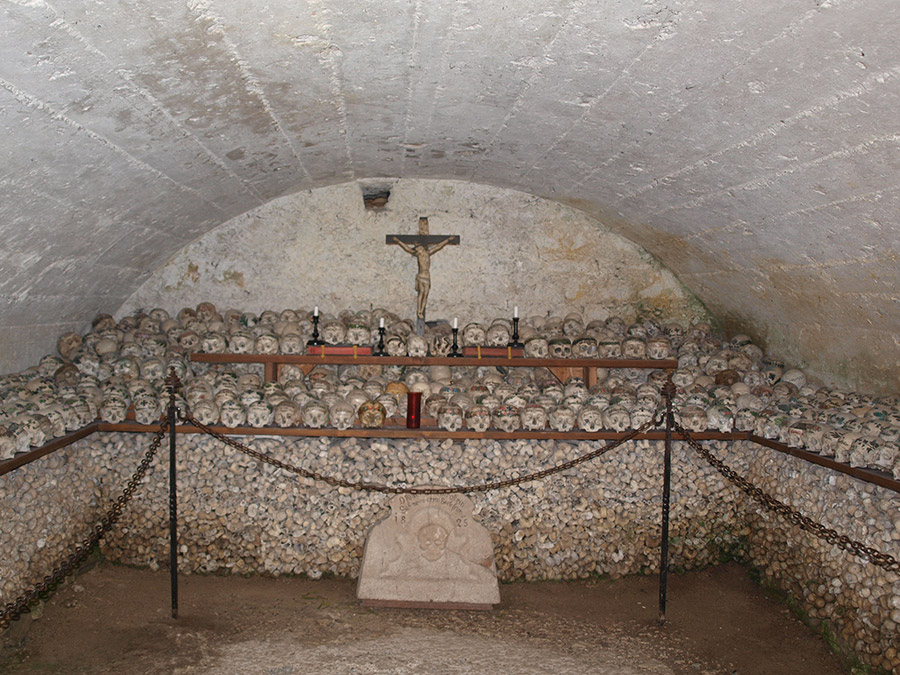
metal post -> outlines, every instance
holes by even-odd
[[[675,388],[671,378],[671,370],[662,392],[666,402],[666,431],[665,438],[662,513],[660,560],[659,597],[659,622],[662,626],[666,620],[666,602],[668,559],[670,500],[671,474],[671,444],[674,419],[672,409],[672,398]]]
[[[169,518],[170,540],[170,578],[172,618],[178,618],[178,593],[177,562],[178,550],[177,525],[177,493],[176,470],[176,419],[175,390],[177,379],[176,373],[172,370],[169,377],[169,399],[168,410],[169,432]]]

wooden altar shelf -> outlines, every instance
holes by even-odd
[[[191,361],[214,364],[251,363],[264,365],[265,381],[277,381],[279,367],[284,364],[299,365],[307,374],[317,365],[395,365],[425,367],[434,365],[455,366],[477,366],[547,368],[562,382],[574,375],[582,377],[589,387],[596,384],[596,368],[629,368],[674,370],[679,367],[676,359],[655,360],[645,359],[574,359],[484,357],[419,357],[304,355],[218,354],[195,353],[190,356]]]

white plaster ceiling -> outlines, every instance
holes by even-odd
[[[894,0],[594,1],[285,0],[93,1],[1,0],[0,13],[0,365],[6,370],[31,364],[65,328],[82,329],[97,311],[114,311],[155,268],[202,233],[281,194],[373,176],[449,178],[512,188],[577,206],[660,257],[730,328],[748,330],[790,359],[864,389],[898,390],[900,365],[899,224],[900,1]]]

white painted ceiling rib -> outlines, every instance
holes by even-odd
[[[752,331],[796,362],[816,364],[861,387],[897,391],[898,339],[900,136],[900,48],[895,38],[900,6],[895,0],[853,0],[791,3],[769,0],[722,3],[715,0],[586,2],[573,0],[498,2],[275,0],[259,6],[233,0],[164,0],[150,4],[9,0],[0,4],[0,226],[5,241],[0,282],[0,315],[8,340],[28,326],[84,325],[97,311],[114,309],[158,266],[180,248],[221,223],[284,194],[369,177],[455,178],[521,190],[579,207],[654,253],[730,325]],[[17,346],[0,359],[5,370],[26,365],[29,348]]]

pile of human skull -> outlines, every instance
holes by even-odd
[[[561,384],[547,369],[512,368],[503,374],[491,367],[318,366],[307,375],[297,366],[281,365],[278,382],[267,382],[248,364],[211,365],[189,361],[192,352],[247,354],[303,354],[314,329],[313,313],[307,310],[264,311],[258,314],[230,309],[221,314],[211,302],[170,315],[164,308],[137,312],[116,322],[109,314],[96,317],[88,334],[66,333],[58,339],[58,355],[46,355],[34,369],[0,377],[0,460],[99,419],[112,423],[124,421],[130,408],[139,424],[156,422],[164,408],[166,372],[173,368],[184,384],[179,399],[200,422],[227,426],[338,428],[382,426],[387,418],[405,415],[407,390],[423,393],[423,416],[436,419],[442,429],[500,430],[617,431],[640,427],[655,415],[666,375],[661,369],[597,368],[597,383],[590,387],[578,377]],[[689,327],[650,319],[629,324],[617,316],[585,323],[578,313],[560,317],[527,317],[520,322],[519,337],[529,358],[678,359],[672,378],[677,390],[673,403],[679,422],[688,430],[746,431],[796,447],[803,447],[852,465],[888,471],[900,479],[900,400],[817,386],[802,372],[765,353],[744,334],[723,340],[704,322]],[[392,356],[445,356],[452,350],[451,326],[445,321],[428,323],[424,337],[414,334],[412,321],[378,309],[319,316],[319,337],[328,344],[377,345],[383,320],[385,350]],[[489,323],[470,323],[458,332],[459,346],[507,346],[513,334],[512,321],[497,319]]]

